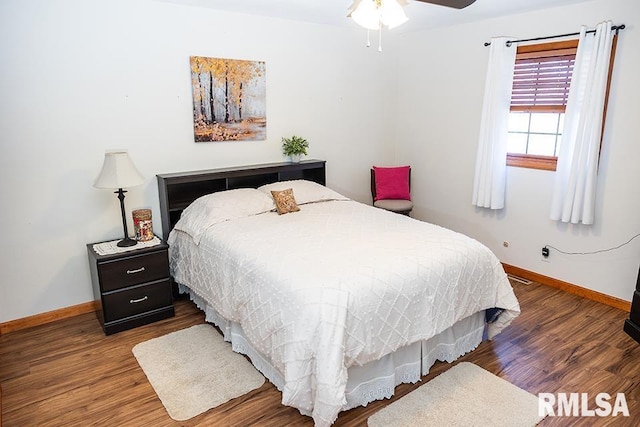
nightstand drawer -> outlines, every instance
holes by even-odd
[[[125,318],[163,307],[172,305],[172,291],[170,281],[168,278],[164,280],[109,293],[103,295],[103,301],[104,321],[108,322]]]
[[[98,269],[103,292],[124,288],[133,285],[151,281],[158,280],[169,277],[169,272],[167,256],[167,250],[123,258],[101,263],[99,264]]]

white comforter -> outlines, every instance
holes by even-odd
[[[500,263],[490,250],[475,240],[443,228],[351,201],[330,201],[303,205],[300,212],[282,215],[272,212],[226,221],[210,227],[198,245],[184,238],[176,238],[177,230],[169,237],[171,270],[175,280],[205,299],[226,319],[240,323],[250,341],[281,373],[285,380],[282,403],[313,417],[316,426],[327,426],[333,423],[344,404],[348,367],[369,362],[414,342],[432,337],[469,315],[491,307],[506,309],[497,322],[489,325],[489,337],[495,335],[519,315],[519,305]]]

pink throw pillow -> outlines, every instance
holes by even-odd
[[[375,177],[375,185],[376,195],[375,200],[398,199],[407,200],[411,200],[409,184],[409,178],[410,166],[392,167],[379,167],[373,166]]]

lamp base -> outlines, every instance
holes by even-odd
[[[122,215],[123,231],[124,238],[116,244],[119,247],[128,247],[135,246],[138,242],[128,237],[127,223],[126,220],[124,204],[124,197],[125,199],[124,193],[127,191],[120,188],[114,193],[118,194],[118,199],[120,200],[121,214]]]
[[[137,243],[137,241],[132,239],[128,237],[125,237],[125,238],[118,242],[117,245],[119,247],[126,247],[135,246]]]

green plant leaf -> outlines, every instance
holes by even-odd
[[[294,135],[289,138],[282,137],[282,150],[283,154],[289,156],[297,154],[307,155],[307,149],[309,146],[308,140],[298,136]]]

